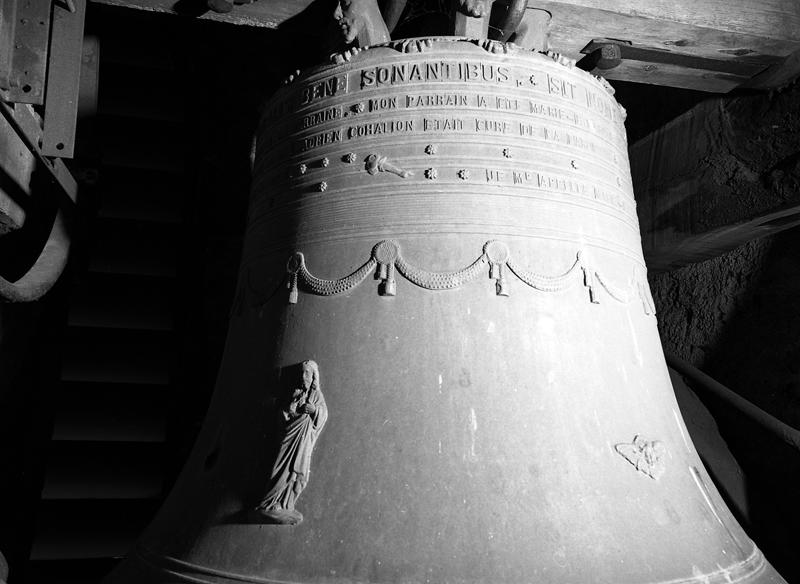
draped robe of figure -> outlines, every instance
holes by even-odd
[[[299,399],[295,398],[282,412],[287,424],[272,471],[268,491],[258,506],[262,512],[279,511],[293,511],[296,500],[308,482],[312,451],[318,436],[327,420],[328,413],[325,401],[316,381],[308,391],[296,390],[302,392]],[[303,404],[312,404],[316,410],[313,414],[301,413],[297,411]]]

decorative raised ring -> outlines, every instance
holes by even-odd
[[[297,274],[300,270],[304,262],[304,257],[302,252],[294,252],[287,262],[287,272],[291,274]]]
[[[372,252],[374,259],[381,264],[391,264],[396,260],[399,254],[399,248],[396,242],[385,240],[375,245]]]
[[[504,263],[508,260],[510,253],[508,246],[503,242],[496,240],[491,240],[486,243],[483,250],[487,258],[491,263],[500,264]]]

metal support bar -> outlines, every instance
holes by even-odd
[[[0,277],[0,298],[13,302],[29,302],[41,298],[55,283],[63,272],[68,259],[71,240],[65,225],[64,215],[63,211],[59,210],[54,220],[48,237],[38,258],[23,276],[13,282]]]
[[[665,354],[666,360],[668,365],[686,378],[693,389],[701,389],[717,397],[744,415],[774,436],[800,451],[800,431],[779,420],[750,402],[682,359],[673,355]]]
[[[39,105],[44,104],[45,84],[50,26],[50,0],[0,0],[0,98],[6,101]]]
[[[77,184],[74,178],[60,159],[52,159],[45,156],[39,147],[39,141],[42,135],[40,119],[30,106],[26,104],[17,104],[13,107],[4,103],[0,103],[0,115],[4,115],[7,121],[15,128],[19,135],[36,158],[60,186],[61,195],[74,203],[77,199]]]
[[[44,155],[65,158],[73,158],[78,106],[86,0],[74,0],[73,11],[58,3],[54,4],[45,102],[44,131],[41,149]]]
[[[0,236],[23,227],[26,215],[25,207],[30,196],[30,182],[36,163],[35,158],[14,127],[8,122],[4,116],[0,116]]]

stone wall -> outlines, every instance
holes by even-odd
[[[658,312],[658,325],[664,349],[702,369],[706,363],[707,354],[714,348],[724,329],[739,308],[747,304],[763,270],[764,261],[773,243],[774,238],[762,238],[750,242],[724,255],[680,269],[651,276],[651,288]]]
[[[754,240],[724,255],[671,272],[653,275],[651,285],[658,312],[659,329],[665,351],[685,359],[769,412],[795,427],[800,426],[800,230],[795,229],[771,237]]]

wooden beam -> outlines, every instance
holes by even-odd
[[[667,63],[655,63],[626,59],[613,69],[603,70],[592,70],[593,74],[601,76],[609,80],[616,80],[690,89],[715,93],[726,93],[748,81],[748,77],[739,75],[701,69],[683,67]]]
[[[800,205],[795,205],[773,213],[768,213],[758,216],[751,220],[697,234],[673,233],[675,234],[651,233],[642,238],[648,270],[652,273],[657,273],[674,270],[689,264],[703,261],[723,254],[752,240],[779,232],[800,225]]]
[[[529,9],[545,9],[554,16],[552,25],[561,37],[569,30],[584,30],[583,39],[566,43],[561,50],[568,54],[568,47],[579,45],[572,56],[577,58],[580,49],[592,38],[601,37],[625,38],[633,34],[640,44],[706,56],[733,59],[761,54],[787,56],[791,51],[785,47],[792,45],[800,46],[800,5],[792,0],[765,0],[755,3],[750,0],[652,0],[644,3],[625,0],[530,0]],[[238,24],[274,28],[307,10],[314,0],[262,0],[249,4],[237,5],[232,12],[223,15],[204,10],[202,0],[92,0],[97,3],[172,14],[189,13],[196,17]]]
[[[800,41],[800,6],[793,0],[760,0],[756,3],[752,0],[650,0],[646,1],[624,0],[559,0],[553,3],[578,9],[602,10],[615,13],[621,16],[676,23],[720,31],[795,41]],[[530,6],[534,7],[542,3],[536,0],[531,0]]]
[[[800,85],[772,95],[761,94],[732,98],[716,98],[705,101],[630,147],[630,161],[645,256],[651,270],[658,272],[672,269],[718,255],[750,240],[800,224],[800,114]]]
[[[719,92],[724,92],[740,85],[754,75],[800,50],[800,3],[793,0],[766,0],[757,3],[750,0],[650,0],[646,2],[630,0],[529,0],[529,10],[544,10],[552,15],[550,23],[550,48],[576,60],[582,57],[581,51],[592,39],[607,38],[629,41],[633,46],[664,50],[677,56],[697,57],[752,66],[756,71],[746,76],[724,74],[713,70],[663,64],[648,68],[649,63],[631,63],[625,68],[602,73],[609,78]],[[205,10],[205,0],[93,0],[99,3],[196,17],[246,25],[276,28],[310,9],[313,0],[259,0],[251,4],[237,5],[231,13],[219,14]]]
[[[743,87],[754,89],[778,89],[786,86],[792,82],[800,76],[800,49],[791,54],[779,63],[771,66],[745,83]]]
[[[573,58],[579,58],[581,49],[594,38],[611,38],[628,41],[636,45],[661,49],[675,53],[707,58],[751,62],[763,61],[767,65],[776,57],[784,57],[800,48],[800,39],[782,39],[771,35],[744,31],[732,32],[695,24],[682,23],[671,20],[649,18],[637,15],[624,14],[603,8],[583,8],[579,10],[560,1],[542,0],[531,0],[530,7],[544,9],[551,13],[551,45],[559,51]]]
[[[194,2],[182,0],[91,0],[96,3],[137,9],[154,12],[172,14],[185,14],[196,18],[212,20],[234,24],[259,27],[276,28],[281,24],[301,13],[312,4],[313,0],[276,0],[256,2],[249,4],[237,5],[233,11],[228,13],[217,13],[203,8],[204,2],[200,0]]]

